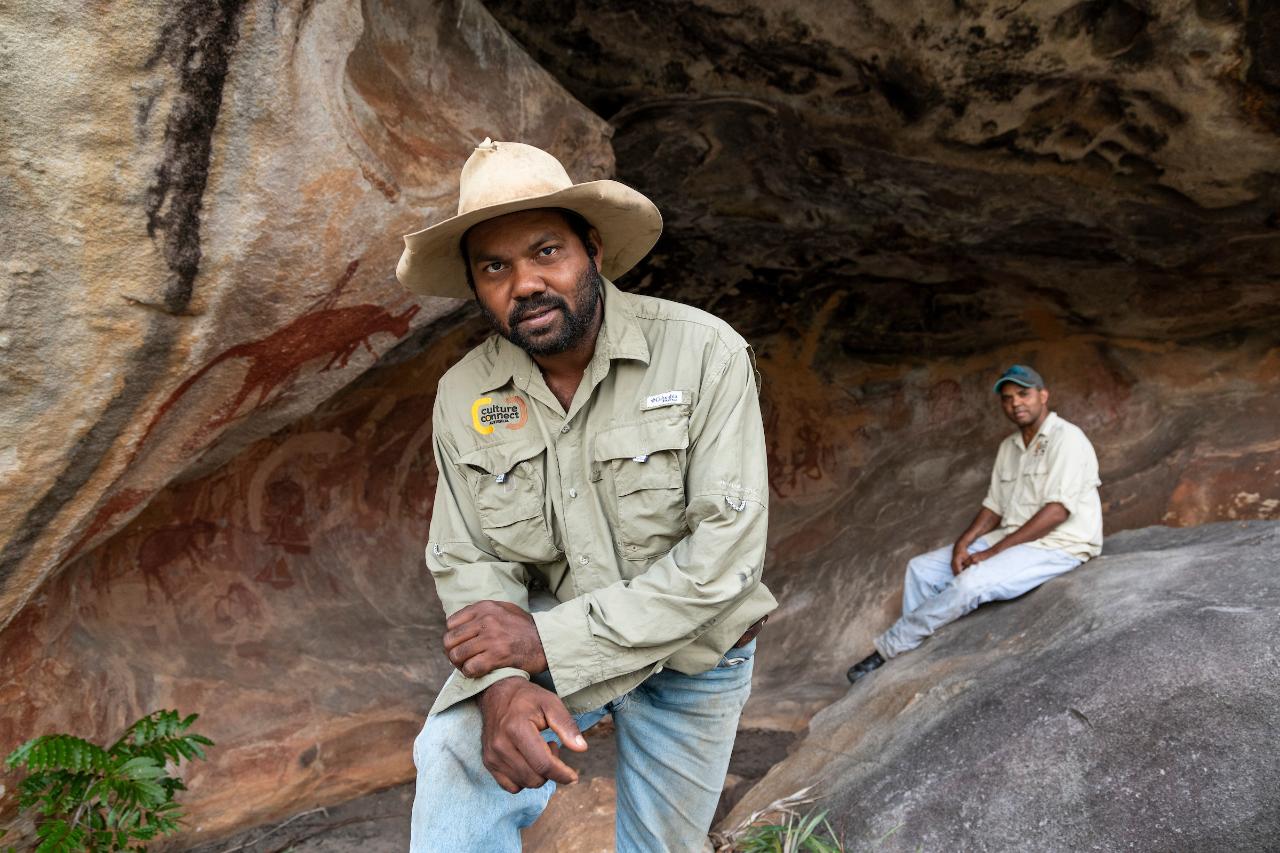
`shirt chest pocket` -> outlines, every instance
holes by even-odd
[[[1022,475],[1024,499],[1038,509],[1044,503],[1049,467],[1047,455],[1042,451],[1038,455],[1033,451],[1032,456],[1024,462]]]
[[[1048,470],[1048,462],[1045,454],[1035,455],[1034,451],[1021,460],[1015,460],[1000,471],[1002,486],[1007,489],[1012,504],[1023,510],[1028,516],[1037,510],[1043,501]]]
[[[522,441],[480,448],[461,456],[459,461],[470,468],[473,503],[483,531],[493,544],[495,553],[504,559],[528,563],[548,562],[559,558],[544,512],[546,448],[543,443]]]
[[[616,502],[614,512],[620,555],[626,560],[648,560],[666,553],[687,534],[683,463],[688,444],[688,423],[685,417],[678,416],[616,427],[597,434],[593,444],[593,463],[605,479],[605,494],[611,492]]]

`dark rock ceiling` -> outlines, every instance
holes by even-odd
[[[1065,330],[1162,339],[1216,337],[1275,323],[1280,301],[1270,297],[1280,268],[1280,177],[1276,170],[1280,64],[1275,12],[1262,3],[1202,2],[1149,8],[1114,0],[1078,3],[831,4],[687,3],[574,0],[549,6],[524,0],[488,0],[489,10],[569,91],[613,125],[619,179],[649,192],[667,216],[667,232],[656,253],[628,283],[715,309],[754,337],[803,327],[828,292],[840,290],[841,350],[859,358],[954,355],[1038,334],[1025,315],[1032,304]]]

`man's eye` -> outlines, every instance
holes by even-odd
[[[546,246],[539,249],[539,254],[545,257],[548,257],[555,253],[559,248],[555,246]]]
[[[483,268],[485,272],[492,273],[499,272],[503,266],[501,262],[495,262],[497,261],[486,264]]]

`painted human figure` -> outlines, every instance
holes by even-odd
[[[765,549],[768,486],[756,374],[749,346],[725,322],[688,306],[623,292],[610,282],[646,255],[661,232],[661,215],[644,195],[610,180],[574,185],[554,157],[531,146],[486,140],[469,158],[461,176],[459,216],[409,236],[397,275],[417,293],[475,299],[497,334],[465,356],[440,380],[433,417],[433,441],[439,474],[426,558],[448,618],[443,646],[454,667],[413,747],[418,776],[412,823],[411,851],[519,851],[519,830],[539,817],[556,785],[577,780],[557,749],[586,750],[581,731],[612,713],[618,745],[616,834],[618,851],[702,850],[724,780],[740,713],[749,693],[756,634],[776,602],[760,581]]]
[[[855,683],[889,659],[914,648],[942,626],[960,618],[985,602],[1015,598],[1101,553],[1103,536],[1097,457],[1084,431],[1049,410],[1049,392],[1040,374],[1026,365],[1013,365],[994,384],[1005,416],[1018,427],[999,447],[986,499],[974,520],[954,544],[913,558],[908,565],[904,584],[902,617],[873,641],[876,650],[852,666],[846,675]]]

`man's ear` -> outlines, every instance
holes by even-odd
[[[1045,388],[1040,389],[1041,393],[1041,401],[1042,405],[1047,405],[1049,397],[1049,390]]]
[[[589,256],[593,258],[599,264],[603,256],[603,244],[602,239],[597,229],[593,227],[589,230],[587,237],[588,239],[586,248]]]

